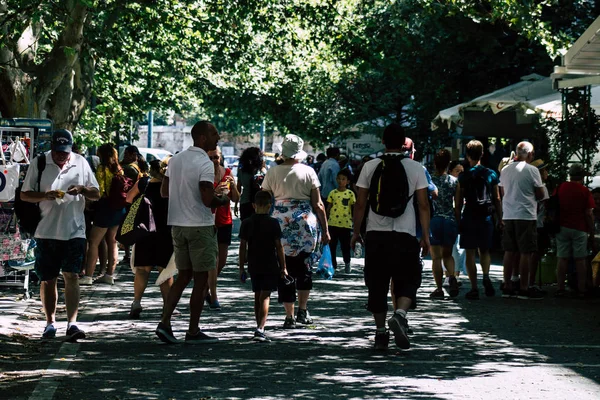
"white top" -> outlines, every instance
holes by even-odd
[[[208,182],[213,186],[215,177],[214,170],[214,165],[204,150],[198,147],[190,146],[189,148],[171,158],[165,175],[169,178],[168,226],[194,227],[209,226],[214,225],[214,216],[210,208],[205,206],[202,201],[199,186],[199,182]]]
[[[276,200],[290,199],[301,200],[311,200],[311,189],[320,188],[320,182],[313,168],[301,163],[297,163],[292,165],[278,165],[269,169],[265,177],[261,188],[271,192]]]
[[[544,186],[538,169],[524,161],[510,163],[504,168],[501,173],[499,186],[503,187],[504,195],[502,202],[503,214],[503,220],[537,220],[537,202],[535,194],[535,188],[540,188]]]
[[[416,237],[416,216],[413,208],[409,203],[403,215],[394,218],[378,215],[371,210],[369,204],[367,204],[368,214],[367,226],[366,231],[389,231],[404,232]],[[425,189],[429,187],[423,166],[417,162],[408,158],[403,158],[402,163],[406,171],[409,189],[409,195],[414,195],[415,190]],[[360,175],[356,185],[360,188],[369,189],[372,177],[377,166],[381,161],[380,157],[364,164]],[[387,153],[391,155],[397,153]]]
[[[82,194],[74,196],[66,194],[63,199],[49,200],[44,200],[39,203],[42,218],[34,234],[34,238],[60,240],[68,240],[76,238],[86,238],[84,210],[85,206],[85,200]],[[42,174],[39,192],[46,192],[52,190],[61,190],[65,192],[73,185],[81,185],[98,189],[99,185],[87,161],[84,157],[72,152],[69,159],[62,169],[53,162],[52,155],[48,152],[43,155],[46,159],[46,166]],[[38,171],[36,158],[30,163],[21,191],[26,192],[30,191],[37,192]]]

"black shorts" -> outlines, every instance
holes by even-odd
[[[256,293],[258,292],[265,291],[273,292],[278,290],[278,284],[280,276],[276,274],[251,274],[252,291]]]
[[[305,262],[306,258],[308,258],[309,254],[305,252],[301,252],[300,254],[294,257],[285,255],[286,268],[288,272],[288,275],[295,279],[295,283],[286,285],[283,279],[279,279],[278,292],[278,301],[281,303],[291,303],[296,301],[296,290],[312,290],[312,272],[309,266]]]
[[[48,281],[58,277],[61,271],[74,273],[78,274],[81,270],[87,242],[85,238],[77,238],[73,239],[67,240],[36,239],[35,256],[36,256],[35,267],[35,273],[41,281]]]
[[[222,244],[231,245],[232,237],[232,225],[226,225],[218,227],[217,228],[217,240],[219,244]]]
[[[406,233],[383,231],[370,231],[366,233],[365,246],[365,266],[364,271],[365,283],[368,288],[368,310],[374,313],[382,313],[388,311],[387,297],[390,286],[390,280],[394,281],[394,297],[406,297],[412,299],[411,308],[416,308],[416,293],[421,284],[423,266],[421,260],[419,243],[415,237]]]

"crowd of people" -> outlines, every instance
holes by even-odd
[[[475,139],[467,143],[464,162],[452,161],[450,151],[441,148],[433,157],[433,174],[414,159],[416,148],[399,123],[387,126],[383,133],[384,155],[374,158],[366,157],[354,168],[335,146],[311,160],[303,149],[305,143],[298,135],[286,134],[277,163],[267,169],[261,150],[253,146],[242,153],[237,180],[223,164],[217,128],[208,121],[199,121],[192,129],[193,145],[171,158],[146,163],[134,146],[127,147],[122,163],[115,148],[108,143],[99,147],[96,159],[74,153],[72,133],[62,129],[53,134],[51,151],[40,156],[47,158],[39,189],[35,185],[39,174],[33,161],[27,173],[21,194],[24,201],[39,203],[42,218],[34,235],[37,243],[35,271],[42,281],[40,292],[47,323],[42,336],[49,339],[56,336],[57,276],[64,274],[68,339],[75,341],[86,336],[76,325],[80,285],[113,284],[118,252],[117,233],[129,206],[143,195],[152,208],[156,230],[136,241],[132,254],[125,248],[135,273],[131,318],[139,318],[143,310],[142,299],[152,269],[164,270],[174,260],[178,273],[160,283],[164,310],[155,332],[162,342],[178,343],[170,322],[185,289],[194,280],[189,303],[190,318],[185,343],[205,343],[217,341],[199,328],[204,305],[219,311],[217,278],[225,266],[233,232],[233,215],[240,217],[239,275],[242,283],[251,278],[256,322],[253,341],[270,341],[265,331],[271,294],[276,291],[285,311],[284,329],[315,323],[307,307],[313,286],[312,271],[326,245],[330,246],[336,268],[338,243],[346,273],[351,273],[351,252],[360,243],[365,249],[364,281],[368,290],[367,309],[375,316],[375,349],[388,349],[391,330],[397,348],[410,348],[407,312],[417,307],[417,292],[422,283],[423,257],[431,253],[435,290],[429,295],[432,300],[447,297],[458,297],[461,272],[469,277],[470,288],[464,297],[472,301],[480,298],[476,261],[479,256],[484,294],[491,297],[497,292],[489,276],[494,234],[502,231],[503,267],[502,297],[539,300],[547,294],[534,284],[538,262],[556,236],[558,297],[567,295],[565,284],[570,263],[574,264],[575,296],[585,298],[598,283],[591,280],[589,254],[595,250],[594,231],[600,220],[594,197],[600,201],[600,190],[592,193],[582,184],[586,173],[579,163],[570,167],[570,180],[559,185],[551,195],[546,186],[548,165],[536,158],[531,142],[518,143],[514,158],[504,159],[497,172],[482,165],[483,144]],[[393,315],[387,321],[388,293],[392,293]],[[102,273],[92,279],[99,260]]]

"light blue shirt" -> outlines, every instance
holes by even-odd
[[[323,164],[319,172],[318,177],[321,184],[322,191],[321,196],[326,199],[331,191],[337,188],[337,183],[336,179],[338,174],[340,170],[340,167],[336,159],[332,158],[328,158]]]

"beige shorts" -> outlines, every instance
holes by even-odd
[[[215,226],[195,227],[186,227],[172,226],[172,234],[174,249],[175,261],[178,270],[188,270],[192,269],[195,272],[206,272],[216,269],[216,262],[218,255],[217,230]]]
[[[568,258],[572,257],[578,259],[587,257],[588,253],[587,244],[588,234],[585,232],[569,228],[561,227],[560,232],[556,235],[557,257],[562,258]]]

